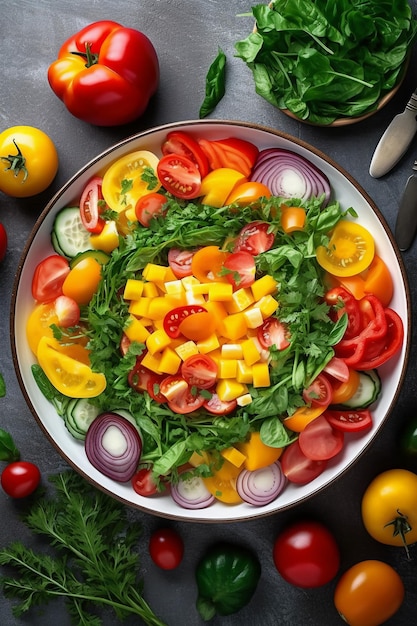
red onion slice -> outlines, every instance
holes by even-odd
[[[142,443],[139,433],[131,422],[115,413],[110,412],[99,415],[91,424],[87,432],[85,442],[85,450],[88,459],[93,466],[109,478],[122,482],[128,482],[135,473],[142,450]]]
[[[270,148],[260,152],[252,172],[251,180],[263,183],[270,189],[272,195],[285,198],[296,198],[302,201],[313,197],[320,197],[324,194],[323,206],[329,202],[331,191],[330,183],[326,175],[312,163],[301,155],[285,149]]]
[[[267,504],[276,499],[283,489],[286,483],[286,478],[282,471],[279,461],[276,462],[264,468],[252,471],[244,469],[237,477],[236,486],[237,492],[244,501],[255,506],[262,506]]]
[[[171,495],[174,501],[183,508],[190,509],[196,509],[205,508],[211,505],[215,501],[215,497],[209,492],[201,477],[197,476],[193,476],[181,479],[180,475],[178,482],[179,483],[171,484]]]

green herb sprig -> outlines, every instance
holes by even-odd
[[[139,577],[138,541],[141,531],[140,524],[129,521],[125,509],[121,503],[92,487],[81,476],[71,471],[50,477],[55,489],[55,496],[42,495],[23,519],[30,530],[47,538],[54,552],[37,552],[24,546],[20,541],[0,550],[0,565],[14,569],[15,576],[1,576],[0,585],[5,595],[18,601],[12,612],[19,617],[33,607],[42,605],[57,597],[65,598],[72,623],[82,626],[100,626],[102,620],[93,611],[99,607],[112,607],[118,620],[122,620],[131,614],[137,615],[149,626],[165,626],[164,622],[158,618],[142,596],[143,582]]]

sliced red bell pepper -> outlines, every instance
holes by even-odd
[[[377,368],[386,362],[400,350],[404,339],[404,329],[402,320],[398,314],[392,309],[386,307],[385,314],[387,325],[387,331],[385,336],[374,341],[367,342],[365,351],[362,357],[356,365],[357,369],[362,370],[369,370]]]
[[[249,177],[251,173],[257,157],[259,153],[259,149],[254,144],[242,139],[232,137],[223,139],[213,140],[200,139],[199,144],[208,159],[211,169],[215,169],[227,167],[241,172],[245,177]]]

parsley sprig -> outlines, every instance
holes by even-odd
[[[112,607],[118,619],[122,620],[130,614],[138,615],[147,626],[165,626],[164,622],[156,616],[141,594],[143,583],[139,578],[139,568],[138,541],[141,531],[140,525],[127,519],[127,509],[114,499],[90,486],[83,478],[71,470],[51,477],[55,490],[55,496],[42,495],[29,511],[24,520],[30,530],[47,538],[54,552],[36,552],[17,541],[0,550],[0,565],[13,568],[16,577],[6,576],[0,577],[0,583],[5,595],[18,600],[12,612],[19,617],[31,608],[44,604],[57,597],[64,597],[73,623],[84,626],[100,626],[102,619],[92,611],[98,607]]]

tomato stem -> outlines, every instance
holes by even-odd
[[[83,57],[86,60],[85,67],[88,68],[98,63],[98,61],[99,55],[96,53],[92,53],[91,48],[91,44],[87,43],[85,45],[86,50],[85,52],[73,51],[72,54]]]
[[[9,170],[13,172],[15,177],[17,177],[21,170],[24,172],[22,183],[25,182],[28,176],[28,171],[25,165],[26,160],[21,151],[14,138],[13,141],[17,151],[16,155],[1,156],[1,160],[5,161],[10,165],[5,168],[5,172]]]
[[[394,529],[393,533],[393,537],[400,536],[407,555],[407,559],[410,560],[410,554],[405,535],[412,530],[412,528],[408,521],[407,515],[403,515],[397,508],[398,517],[396,517],[390,522],[385,525],[385,527],[392,525]]]

